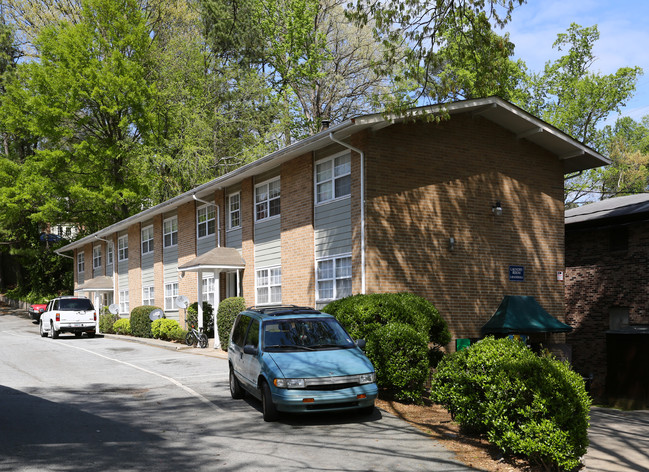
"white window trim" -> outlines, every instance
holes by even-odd
[[[315,161],[313,169],[314,203],[316,206],[325,204],[340,200],[351,198],[351,187],[350,189],[350,193],[339,197],[335,197],[335,180],[338,178],[349,175],[351,176],[351,155],[350,151],[343,151],[328,157]],[[331,179],[326,180],[332,182],[332,198],[318,202],[318,185],[324,182],[317,182],[317,166],[327,161],[331,161],[333,162]],[[346,155],[350,155],[350,172],[334,178],[335,163],[335,159]]]
[[[93,246],[93,269],[100,269],[102,266],[102,261],[101,246],[99,245],[95,245],[97,246]]]
[[[345,254],[338,254],[334,256],[323,257],[316,260],[315,263],[315,281],[316,299],[316,303],[328,302],[337,300],[341,298],[336,292],[336,281],[338,279],[335,274],[335,261],[339,259],[352,258],[352,253],[347,253]],[[326,261],[333,261],[334,265],[334,277],[331,279],[318,279],[318,267],[320,263]],[[333,286],[334,298],[320,298],[319,284],[321,280],[333,280]],[[353,283],[353,260],[350,260],[352,273],[349,278]]]
[[[256,305],[263,306],[272,305],[276,305],[281,304],[282,300],[282,295],[281,268],[280,264],[275,266],[271,266],[258,268],[255,271],[255,297]],[[265,270],[269,271],[267,279],[268,279],[268,283],[261,287],[258,283],[259,278],[258,277],[259,272]],[[263,287],[268,289],[268,297],[269,301],[265,302],[260,302],[258,295],[258,289]],[[274,269],[280,269],[280,284],[272,284],[271,282],[272,278],[269,272]],[[271,301],[272,289],[274,287],[280,287],[280,301]]]
[[[196,213],[196,231],[197,239],[199,240],[214,236],[216,233],[216,228],[217,224],[216,217],[216,206],[213,204],[206,204],[197,208]],[[206,213],[206,220],[201,223],[199,220],[199,214],[203,209]],[[200,236],[199,233],[200,233],[199,229],[201,225],[205,225],[206,231],[204,236]],[[214,220],[214,231],[210,233],[209,230],[209,222]],[[213,209],[214,214],[212,218],[207,218],[209,214],[209,208]]]
[[[149,254],[154,252],[154,236],[153,225],[148,225],[141,229],[141,240],[140,244],[141,248],[141,255]],[[149,232],[150,229],[150,238],[144,240],[144,235],[145,231]],[[147,251],[144,250],[144,246],[145,240],[147,243]]]
[[[179,291],[179,285],[177,280],[173,282],[165,282],[164,287],[164,311],[178,311],[178,307],[175,305],[175,301],[179,294],[178,289]],[[168,287],[175,293],[171,293],[170,297],[168,293]],[[175,291],[174,288],[174,284],[175,286]],[[169,301],[169,297],[171,300]]]
[[[241,228],[241,192],[234,192],[236,193],[229,194],[227,202],[228,206],[228,230],[232,230],[236,229]],[[238,198],[238,209],[233,212],[231,205],[231,198],[235,196],[239,197]],[[237,226],[232,226],[232,213],[238,213],[238,218],[239,222]]]
[[[77,274],[81,274],[85,273],[85,252],[82,251],[77,253]]]
[[[277,218],[281,217],[281,181],[280,184],[280,192],[279,197],[270,198],[270,184],[277,181],[280,181],[280,177],[276,177],[255,185],[253,194],[254,214],[255,222],[262,221],[266,221]],[[257,192],[257,189],[264,186],[268,187],[267,192],[268,197],[265,201],[267,205],[267,209],[269,216],[262,218],[258,218],[257,213],[257,205],[264,202],[257,202],[256,196]],[[270,216],[270,202],[273,200],[280,200],[280,213],[276,215]]]
[[[129,299],[129,290],[120,290],[119,293],[119,306],[120,314],[129,314],[130,312]]]
[[[204,273],[202,279],[201,283],[201,287],[202,301],[210,303],[214,308],[216,300],[216,276],[219,276],[212,273]],[[211,285],[212,290],[208,290],[210,285]]]
[[[128,260],[128,235],[125,235],[118,238],[118,262],[124,261]],[[122,257],[124,250],[126,253],[126,257]],[[124,240],[124,244],[121,248],[120,245]]]
[[[168,218],[163,221],[163,246],[165,249],[168,248],[176,247],[178,243],[178,219],[176,215],[172,217]],[[165,227],[167,222],[172,222],[175,221],[175,225],[176,229],[173,232],[173,223],[172,226],[172,231],[167,233]],[[171,235],[171,244],[167,244],[167,235]],[[176,235],[175,242],[173,240],[173,236],[174,232]]]
[[[106,260],[106,266],[113,265],[114,261],[114,244],[112,241],[107,243]]]
[[[148,285],[142,287],[142,304],[145,305],[151,305],[151,306],[155,304],[155,289],[154,285]],[[151,301],[148,304],[147,301]]]

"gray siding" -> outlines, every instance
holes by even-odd
[[[114,268],[113,264],[107,264],[106,267],[106,275],[110,277],[114,276],[113,275]]]
[[[151,267],[145,268],[143,266],[141,274],[142,278],[142,287],[154,285],[154,270],[152,265]]]
[[[163,255],[164,277],[165,283],[175,281],[177,281],[178,277],[177,269],[178,267],[178,246],[173,246],[175,247],[165,248]]]
[[[128,260],[118,261],[118,291],[123,290],[129,290],[128,269]],[[117,299],[120,294],[115,294]]]
[[[216,247],[216,241],[217,235],[213,234],[202,238],[197,239],[197,257],[207,252]],[[218,232],[218,227],[217,230]]]
[[[272,179],[280,176],[281,167],[276,167],[278,168],[271,169],[271,170],[255,176],[255,185],[260,184]]]
[[[351,206],[351,198],[345,198],[320,205],[315,207],[315,251],[316,259],[340,254],[352,252]]]
[[[146,254],[141,255],[141,266],[142,270],[148,269],[152,269],[154,264],[154,254],[155,253],[151,252]]]
[[[255,266],[260,267],[264,267],[281,264],[281,218],[274,218],[269,220],[258,222],[255,225],[255,238],[254,242],[255,254]]]
[[[242,248],[242,231],[240,227],[239,228],[232,230],[226,232],[226,237],[225,246],[240,249]]]

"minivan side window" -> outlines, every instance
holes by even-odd
[[[246,338],[245,345],[251,345],[256,348],[258,348],[259,342],[259,336],[260,324],[258,320],[253,319],[247,334]]]
[[[241,314],[237,320],[232,333],[232,341],[235,345],[239,346],[243,346],[247,329],[250,322],[250,317]]]

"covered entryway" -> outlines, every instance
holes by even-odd
[[[210,272],[214,273],[215,285],[215,294],[214,315],[215,319],[214,340],[215,349],[220,345],[216,320],[216,315],[218,311],[218,306],[220,302],[220,273],[232,274],[236,277],[233,282],[236,283],[235,296],[241,296],[241,276],[242,272],[245,268],[245,262],[241,256],[238,249],[229,247],[217,247],[178,267],[178,271],[182,273],[189,272],[197,272],[198,276],[198,320],[199,328],[203,328],[203,299],[202,286],[203,272]]]
[[[113,301],[114,297],[114,293],[113,278],[106,276],[100,276],[89,280],[75,290],[75,293],[85,292],[92,301],[98,314],[97,319],[97,331],[99,334],[99,316],[101,313],[101,307],[110,305]]]

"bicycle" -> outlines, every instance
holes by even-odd
[[[200,331],[196,330],[193,324],[191,328],[185,338],[186,345],[190,346],[194,346],[198,345],[201,348],[206,348],[208,345],[208,339],[206,334],[202,332],[202,328],[200,328]]]

